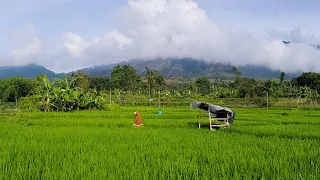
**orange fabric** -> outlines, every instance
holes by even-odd
[[[140,116],[139,112],[136,112],[135,117],[135,125],[139,125],[137,126],[142,125],[142,120]]]

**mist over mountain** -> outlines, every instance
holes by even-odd
[[[192,59],[170,59],[162,60],[152,60],[148,61],[138,60],[131,60],[133,61],[118,63],[121,64],[128,64],[132,66],[136,69],[138,75],[142,76],[146,75],[145,66],[154,70],[157,70],[167,78],[172,78],[176,77],[192,79],[202,76],[207,76],[212,79],[229,79],[233,77],[231,64],[215,63],[209,63],[205,61],[201,61]],[[273,70],[264,66],[252,65],[247,65],[245,66],[239,66],[237,67],[244,76],[256,78],[279,78],[281,72],[277,70]],[[92,76],[110,76],[113,68],[116,64],[113,65],[93,67],[84,69],[86,72]],[[286,79],[290,79],[298,76],[303,72],[296,72],[294,73],[286,73]]]
[[[231,64],[215,63],[209,63],[205,61],[192,59],[175,59],[171,59],[145,60],[133,60],[125,62],[119,63],[117,64],[128,64],[134,67],[138,75],[142,76],[146,75],[145,67],[155,70],[157,70],[167,78],[182,78],[193,79],[202,76],[207,76],[212,79],[230,79],[233,77]],[[38,65],[31,64],[24,66],[0,66],[0,79],[4,79],[10,77],[17,76],[21,77],[34,78],[40,74],[48,74],[49,78],[60,78],[64,76],[60,73],[56,73],[43,67]],[[237,66],[238,69],[242,74],[244,76],[256,78],[279,78],[281,72],[276,70],[272,70],[264,66],[250,65],[244,66]],[[81,70],[87,73],[91,76],[110,76],[113,68],[116,64],[107,64],[109,65],[104,65],[85,68]],[[298,76],[303,72],[296,72],[294,73],[286,73],[286,79],[290,79]]]

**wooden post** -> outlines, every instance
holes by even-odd
[[[111,92],[111,87],[110,89],[110,98],[109,96],[110,102],[110,109],[111,107],[111,101],[112,103],[111,97],[112,99]]]
[[[201,126],[200,119],[200,109],[198,112],[198,124],[199,130]]]
[[[148,100],[148,106],[150,106],[150,102],[151,94],[151,83],[150,81],[149,88],[149,92],[148,90],[149,95]]]
[[[132,92],[133,104],[134,106],[135,104],[135,99],[134,92]]]
[[[267,111],[268,109],[269,104],[268,101],[268,90],[267,92]]]
[[[227,117],[224,121],[225,124],[228,124],[229,123],[228,119],[229,121],[229,113],[227,113]]]
[[[159,90],[159,98],[158,103],[159,105],[158,104],[160,110],[160,88]]]
[[[208,106],[209,119],[210,123],[209,122],[210,130],[212,130],[212,125],[211,118],[210,107]]]
[[[121,95],[119,90],[118,100],[119,98],[119,105],[121,105]]]

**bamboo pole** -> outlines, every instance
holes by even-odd
[[[112,99],[111,92],[111,87],[110,89],[110,93],[109,96],[110,94],[109,100],[110,98],[110,109],[112,105],[111,102],[112,102],[111,97]]]
[[[200,108],[198,111],[198,124],[199,130],[201,126],[200,117]]]
[[[158,105],[159,110],[160,108],[160,88],[159,90],[159,94]]]
[[[267,90],[267,111],[268,109],[269,103],[268,92]]]
[[[212,129],[212,125],[211,118],[210,107],[208,106],[209,119],[210,125],[209,123],[210,129],[211,131]]]

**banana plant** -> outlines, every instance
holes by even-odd
[[[56,87],[54,87],[53,90],[53,98],[55,106],[57,111],[60,111],[62,108],[62,98],[63,94],[62,87],[60,86]]]
[[[53,87],[48,77],[48,75],[41,75],[37,77],[38,87],[38,92],[39,90],[41,97],[42,95],[42,102],[45,113],[46,112],[50,111],[52,103],[51,102],[52,96],[51,96],[53,89]]]
[[[76,82],[80,77],[75,74],[70,75],[72,76],[65,76],[64,80],[56,79],[51,83],[47,75],[42,75],[38,76],[36,81],[38,85],[37,92],[41,97],[41,102],[43,106],[44,111],[47,112],[54,110],[61,111],[68,111],[78,109],[76,110],[83,109],[98,108],[103,107],[103,105],[106,101],[103,96],[100,95],[96,89],[88,91],[80,87],[76,86]]]

